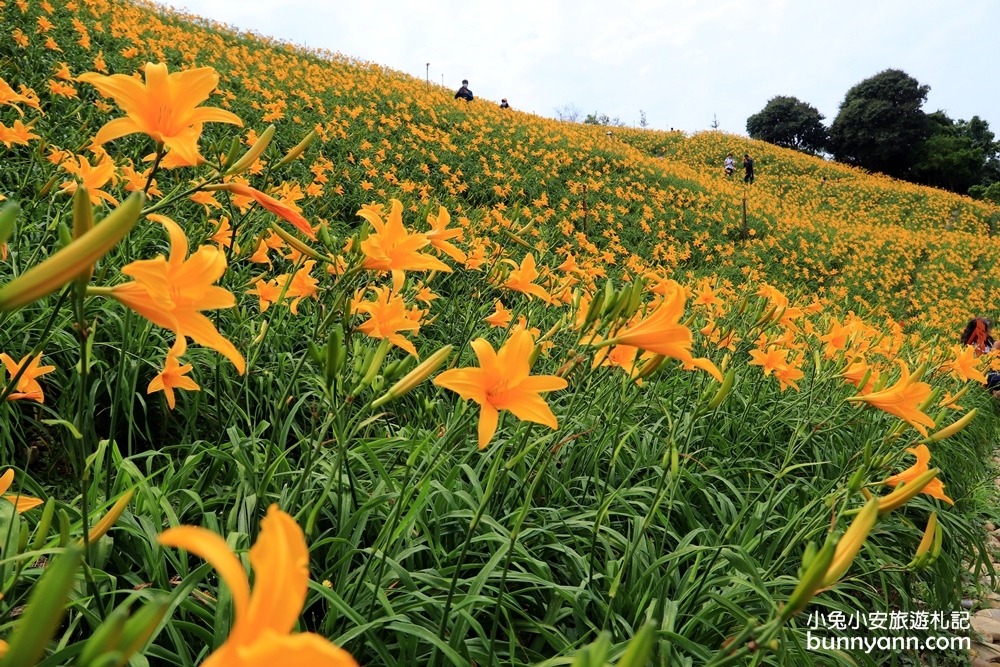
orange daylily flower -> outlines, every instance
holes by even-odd
[[[387,221],[383,221],[379,209],[365,207],[357,213],[371,224],[376,232],[361,242],[361,250],[366,257],[362,264],[363,269],[378,271],[388,271],[392,273],[395,292],[401,290],[405,276],[405,271],[418,271],[437,270],[451,273],[452,269],[435,257],[419,252],[420,249],[432,243],[426,234],[408,232],[402,223],[402,203],[395,199],[390,199],[391,207]]]
[[[13,125],[9,128],[0,122],[0,143],[4,144],[6,148],[11,148],[13,144],[22,145],[27,145],[29,140],[34,139],[40,139],[39,135],[35,134],[31,131],[31,125],[24,125],[22,121],[19,119],[14,121]]]
[[[853,360],[849,366],[839,375],[845,378],[845,381],[855,386],[862,394],[871,392],[875,384],[879,378],[879,372],[874,368],[869,366],[864,358],[859,356]],[[870,369],[871,372],[863,388],[860,384],[867,374]]]
[[[13,106],[23,115],[23,113],[20,108],[15,105],[23,103],[36,109],[40,108],[37,101],[26,95],[17,93],[13,89],[4,79],[0,78],[0,104],[5,104]]]
[[[497,300],[495,305],[495,309],[494,313],[484,319],[484,321],[494,327],[506,328],[510,324],[512,316],[510,311],[506,309],[501,301]]]
[[[240,183],[225,183],[209,187],[213,190],[224,190],[238,196],[247,197],[252,199],[263,208],[291,224],[313,241],[317,240],[314,230],[305,217],[286,203],[278,200],[250,186]]]
[[[242,126],[242,120],[231,112],[211,107],[199,107],[218,85],[219,76],[214,68],[204,67],[168,74],[167,64],[147,62],[144,68],[145,83],[130,75],[119,74],[104,76],[94,72],[82,73],[76,80],[92,84],[105,97],[112,97],[127,117],[114,119],[103,126],[94,138],[94,144],[99,145],[135,133],[144,133],[166,147],[173,154],[190,167],[204,162],[198,151],[198,142],[204,122],[221,122]]]
[[[91,165],[85,156],[76,156],[76,158],[63,162],[60,166],[78,178],[87,190],[92,205],[99,205],[102,200],[106,201],[116,206],[120,203],[111,195],[101,190],[109,181],[115,184],[115,165],[111,160],[106,159]],[[74,194],[80,184],[74,179],[61,184],[61,192],[68,194]]]
[[[824,350],[824,357],[829,359],[836,355],[838,351],[845,350],[850,336],[853,332],[853,327],[849,325],[845,326],[840,324],[837,319],[832,319],[828,333],[822,336],[819,336],[819,340],[826,343]]]
[[[931,394],[931,387],[927,383],[911,380],[908,367],[902,360],[898,360],[901,370],[901,377],[893,386],[877,392],[850,397],[847,401],[863,401],[908,422],[925,437],[928,435],[926,427],[934,425],[934,420],[916,408]]]
[[[134,261],[121,269],[122,274],[132,277],[133,281],[111,287],[108,294],[158,326],[172,331],[178,336],[188,336],[197,343],[216,350],[228,358],[242,375],[245,370],[245,360],[235,346],[218,332],[212,322],[199,311],[234,307],[236,298],[226,289],[213,285],[225,272],[227,264],[224,252],[212,245],[204,245],[188,257],[188,240],[180,226],[165,215],[150,214],[148,218],[163,225],[170,236],[171,247],[169,259],[160,255],[154,259]]]
[[[532,295],[537,296],[546,302],[550,301],[550,295],[539,285],[532,282],[540,275],[536,268],[536,263],[532,253],[527,253],[519,267],[511,271],[507,279],[502,285],[503,287],[526,294],[530,300]],[[511,262],[515,266],[519,266],[515,263]]]
[[[535,344],[527,331],[519,330],[512,333],[508,341],[497,353],[484,338],[479,338],[471,343],[479,362],[479,368],[474,367],[448,370],[435,377],[434,384],[458,393],[465,400],[473,400],[481,406],[478,428],[478,449],[484,449],[492,438],[498,425],[500,410],[508,410],[521,420],[542,424],[556,430],[559,423],[540,393],[566,388],[569,384],[562,378],[551,375],[530,375],[530,357]]]
[[[178,361],[179,357],[183,356],[186,351],[186,337],[178,336],[173,346],[168,351],[164,368],[149,384],[147,388],[147,394],[163,390],[170,410],[174,409],[175,405],[174,389],[183,389],[191,391],[199,391],[201,387],[190,378],[184,376],[192,370],[193,366],[189,364],[181,366]]]
[[[242,564],[222,537],[206,529],[192,526],[181,526],[165,530],[158,539],[162,546],[184,549],[211,563],[230,590],[236,620],[226,642],[202,663],[202,667],[272,667],[279,664],[294,667],[321,665],[332,667],[359,667],[349,653],[315,633],[292,633],[306,599],[309,576],[309,553],[302,530],[291,516],[272,505],[262,522],[258,539],[250,551],[250,561],[256,574],[252,591]]]
[[[951,372],[954,377],[964,382],[971,379],[982,384],[987,384],[987,378],[978,368],[982,360],[977,358],[975,348],[970,345],[957,345],[950,348],[955,358],[943,364],[942,369]]]
[[[400,295],[391,293],[389,287],[372,288],[377,298],[373,301],[365,301],[354,304],[353,311],[369,314],[369,319],[358,326],[357,330],[371,337],[379,339],[387,339],[393,344],[408,352],[415,357],[419,358],[415,346],[399,332],[404,331],[418,331],[420,326],[419,321],[411,318],[404,301]]]
[[[931,454],[927,446],[922,444],[914,448],[907,448],[906,452],[914,455],[918,461],[908,469],[884,480],[885,484],[895,487],[901,483],[909,483],[922,474],[928,471]],[[923,487],[922,492],[953,505],[954,501],[944,494],[944,484],[936,477]]]
[[[640,349],[676,359],[682,362],[685,369],[699,368],[707,372],[719,382],[723,381],[722,374],[710,359],[704,358],[694,358],[691,353],[693,345],[693,335],[689,328],[679,323],[684,310],[685,296],[682,289],[672,289],[652,313],[639,322],[628,326],[610,340],[595,344],[604,345],[612,343],[633,346]]]
[[[787,367],[786,357],[789,350],[771,347],[765,352],[757,349],[749,351],[752,359],[748,364],[761,366],[765,376]]]
[[[14,392],[9,395],[7,400],[19,400],[23,399],[36,401],[44,404],[44,394],[36,378],[56,370],[55,366],[39,366],[43,354],[40,353],[28,364],[29,356],[27,354],[16,364],[11,357],[5,353],[0,353],[0,359],[5,365],[8,376],[8,381],[16,375],[22,366],[29,364],[20,378]]]
[[[8,468],[6,472],[0,477],[0,496],[15,505],[15,511],[20,514],[36,507],[44,503],[41,499],[20,495],[4,495],[13,483],[15,473],[13,468]]]
[[[298,271],[292,275],[286,290],[286,297],[291,298],[290,310],[294,315],[298,315],[298,306],[302,299],[312,296],[314,299],[318,299],[318,280],[309,274],[316,264],[316,260],[306,260]],[[288,278],[288,274],[283,274],[277,278],[278,285],[284,285]]]
[[[434,248],[440,250],[459,263],[464,263],[466,259],[466,254],[448,241],[453,238],[461,240],[463,233],[462,229],[447,229],[451,216],[445,208],[441,206],[437,217],[429,215],[427,220],[433,228],[424,234]]]
[[[253,288],[244,293],[257,296],[259,300],[259,304],[261,315],[265,312],[271,304],[276,302],[280,296],[283,288],[275,278],[267,282],[263,277],[259,277],[252,283]]]

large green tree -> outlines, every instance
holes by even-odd
[[[859,83],[848,91],[830,128],[831,150],[836,160],[902,178],[910,177],[913,163],[921,157],[924,143],[930,135],[930,124],[922,108],[930,88],[900,70],[889,69]]]
[[[992,147],[992,142],[981,136],[979,142],[974,135],[976,129],[982,135],[982,128],[975,128],[970,132],[970,123],[963,120],[955,121],[947,116],[942,110],[927,115],[931,135],[924,143],[919,157],[912,166],[911,178],[917,182],[965,194],[971,187],[981,183],[987,159],[986,150]],[[991,136],[987,125],[985,131]]]
[[[824,117],[815,107],[792,96],[775,96],[769,100],[762,110],[748,118],[746,128],[750,137],[785,147],[815,153],[823,152],[827,146],[828,135],[826,127],[822,123]]]

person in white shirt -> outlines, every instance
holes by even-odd
[[[735,170],[735,161],[732,153],[729,153],[725,159],[724,167],[725,171],[727,177],[731,177]]]

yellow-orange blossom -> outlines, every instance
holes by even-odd
[[[478,446],[483,450],[495,434],[499,419],[499,410],[508,410],[520,419],[558,428],[557,419],[540,393],[566,388],[567,382],[563,378],[549,375],[530,376],[530,360],[534,345],[531,334],[522,329],[512,333],[508,341],[497,353],[483,337],[470,343],[479,361],[479,367],[448,370],[437,376],[433,384],[455,391],[464,399],[476,401],[481,407],[478,429]]]
[[[249,553],[255,576],[253,591],[241,564],[220,535],[200,527],[184,526],[169,529],[160,535],[159,542],[165,546],[185,549],[211,563],[229,588],[233,603],[235,621],[227,641],[203,663],[202,667],[309,667],[357,667],[357,663],[349,653],[315,633],[291,634],[304,605],[308,587],[308,549],[301,529],[291,516],[272,505],[261,523],[261,533]]]
[[[221,335],[209,319],[198,311],[233,307],[236,299],[228,290],[212,284],[224,274],[227,265],[225,254],[215,246],[205,245],[187,258],[188,243],[186,235],[177,223],[165,216],[153,214],[148,218],[163,225],[169,234],[171,246],[169,259],[159,256],[154,259],[134,261],[122,268],[121,272],[135,280],[111,287],[110,295],[155,324],[172,331],[179,336],[189,336],[197,343],[216,350],[231,360],[241,375],[245,370],[245,360],[233,344]]]
[[[132,76],[121,74],[105,76],[92,72],[82,74],[77,78],[94,86],[104,97],[112,97],[121,109],[125,111],[126,117],[114,119],[103,126],[94,138],[94,143],[98,145],[134,133],[144,133],[161,143],[173,153],[179,164],[196,165],[202,161],[197,144],[204,122],[222,122],[242,126],[242,120],[231,112],[211,107],[199,107],[218,85],[219,76],[213,68],[205,67],[168,74],[167,64],[145,63],[145,84]]]

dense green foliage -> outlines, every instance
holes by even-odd
[[[814,107],[793,97],[777,96],[770,100],[760,112],[748,117],[746,128],[750,137],[788,148],[815,153],[824,152],[828,143],[827,129],[822,124],[824,116]]]

